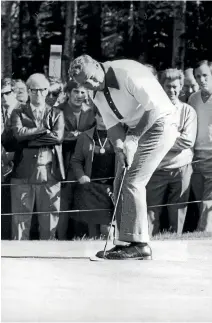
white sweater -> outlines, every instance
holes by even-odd
[[[176,114],[176,118],[178,121],[178,128],[179,136],[176,141],[174,145],[164,158],[158,167],[158,169],[175,169],[186,165],[192,162],[193,156],[193,148],[195,143],[197,130],[197,116],[195,110],[189,105],[180,101],[176,104],[177,110]]]
[[[197,137],[195,145],[195,150],[212,150],[212,94],[209,98],[204,104],[203,100],[202,102],[201,91],[198,91],[190,96],[189,100],[189,104],[194,108],[197,114]]]

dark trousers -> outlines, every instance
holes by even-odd
[[[182,204],[167,206],[168,213],[169,227],[172,232],[182,233],[186,215],[187,209],[187,204],[183,204],[188,202],[190,190],[190,184],[192,172],[192,167],[190,164],[179,168],[170,170],[156,170],[149,182],[147,186],[147,197],[148,213],[149,229],[150,235],[154,235],[160,232],[160,226],[161,218],[164,208],[161,206],[153,207],[156,205],[161,205],[165,203],[170,204],[178,203],[182,203]]]
[[[11,190],[9,185],[2,185],[1,190],[1,212],[2,214],[7,213],[11,213]],[[10,215],[1,215],[1,239],[4,240],[11,240],[11,232],[12,220],[12,216]],[[11,176],[7,176],[3,184],[9,184],[11,179]]]

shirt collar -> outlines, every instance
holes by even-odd
[[[100,63],[100,65],[103,70],[105,74],[105,87],[108,87],[113,88],[119,90],[120,88],[119,83],[118,85],[117,77],[116,77],[114,69],[110,66],[110,64],[106,62],[107,63]],[[95,90],[93,93],[93,99],[95,98],[96,92]]]
[[[30,102],[30,106],[32,110],[32,112],[40,110],[38,111],[44,111],[45,107],[45,104],[44,106],[40,106],[39,108],[35,106],[31,103]]]

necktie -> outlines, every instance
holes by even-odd
[[[38,109],[37,108],[34,112],[35,120],[36,118],[36,123],[37,125],[41,125],[42,121],[42,111],[41,111]]]

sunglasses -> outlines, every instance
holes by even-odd
[[[1,97],[3,97],[5,94],[7,96],[12,93],[12,91],[8,91],[8,92],[1,93]]]

